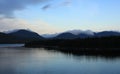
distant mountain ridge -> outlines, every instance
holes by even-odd
[[[70,31],[62,33],[55,37],[57,39],[69,39],[80,38],[84,38],[97,37],[102,37],[115,36],[120,36],[120,32],[112,31],[107,31],[97,32],[93,32],[89,30],[85,31],[79,32],[78,31],[76,35],[74,30],[72,33],[72,31],[68,32]],[[68,36],[68,34],[69,34],[69,35]]]
[[[94,32],[90,30],[83,31],[81,30],[68,30],[70,31],[60,32],[62,33],[49,34],[43,34],[42,36],[46,38],[53,38],[59,36],[61,34],[70,33],[74,35],[84,34],[93,35],[94,35]]]
[[[59,33],[51,34],[43,34],[39,35],[39,34],[30,30],[23,29],[19,29],[17,30],[9,31],[5,32],[5,34],[12,35],[20,37],[27,37],[25,38],[29,37],[33,38],[31,37],[35,38],[33,37],[38,38],[67,38],[65,39],[69,38],[72,39],[80,37],[81,38],[92,37],[96,37],[111,36],[120,36],[120,32],[114,31],[106,31],[98,32],[94,32],[90,30],[84,30],[86,31],[80,30],[71,30]]]
[[[39,35],[38,33],[28,30],[22,29],[18,29],[20,30],[9,31],[11,32],[7,32],[3,33],[5,32],[0,32],[0,43],[24,43],[32,41],[35,41],[43,39],[50,39],[48,38],[53,39],[71,39],[80,38],[84,38],[99,37],[103,37],[116,36],[120,36],[120,32],[114,31],[106,31],[98,32],[94,32],[90,30],[83,31],[81,30],[73,30],[62,32],[63,33],[49,34]]]
[[[95,33],[95,36],[100,37],[113,36],[120,36],[120,32],[110,31],[105,31],[101,32]]]

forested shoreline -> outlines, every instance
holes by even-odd
[[[48,39],[36,41],[29,42],[25,44],[25,47],[66,47],[70,48],[68,47],[73,48],[120,48],[120,36],[113,36],[109,37],[99,37],[89,38],[85,38],[71,39]]]

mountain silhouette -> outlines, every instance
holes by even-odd
[[[5,33],[0,32],[0,43],[24,43],[32,41],[35,41],[43,39],[48,39],[44,37],[43,37],[37,33],[29,30],[21,29],[20,30],[16,30],[11,32]],[[109,31],[97,32],[93,32],[89,30],[85,31],[81,31],[80,29],[80,31],[76,30],[72,31],[74,32],[70,31],[69,33],[69,31],[61,33],[60,33],[56,35],[52,34],[54,35],[52,39],[70,39],[85,38],[93,38],[96,37],[94,38],[99,37],[103,37],[116,36],[120,36],[120,32],[113,31]]]
[[[98,37],[102,37],[115,36],[120,36],[120,32],[110,31],[96,32],[98,33],[92,32],[94,33],[90,32],[87,31],[87,33],[85,32],[79,33],[81,34],[76,34],[76,35],[70,32],[65,32],[64,34],[64,32],[53,38],[60,39],[70,39],[81,38],[85,38]]]
[[[10,35],[21,38],[28,39],[32,39],[30,38],[37,39],[43,39],[43,37],[38,34],[34,32],[22,29],[20,30],[19,30],[15,32],[9,33],[9,35]]]
[[[120,36],[120,32],[110,31],[105,31],[96,33],[95,34],[96,37],[100,37],[113,36]]]
[[[40,40],[41,39],[45,39],[43,37],[38,34],[34,32],[22,29],[14,32],[8,33],[2,33],[1,31],[0,36],[0,43],[24,43],[32,41]]]
[[[63,33],[57,36],[53,38],[57,39],[72,39],[77,38],[77,36],[71,33]]]

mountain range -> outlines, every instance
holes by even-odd
[[[120,36],[120,32],[114,31],[106,31],[98,32],[94,32],[90,30],[83,31],[81,30],[71,30],[69,31],[64,32],[60,33],[54,34],[49,35],[51,34],[46,35],[42,35],[46,38],[49,38],[62,39],[68,39],[81,38],[95,37],[101,37],[114,36]],[[49,37],[49,36],[50,36],[51,37]]]
[[[83,31],[81,30],[72,30],[60,33],[52,34],[47,34],[39,35],[38,33],[28,30],[23,29],[19,29],[19,30],[10,31],[4,32],[0,32],[0,43],[22,43],[38,40],[51,38],[49,39],[53,38],[51,39],[68,39],[83,38],[95,37],[99,37],[114,36],[120,36],[120,32],[114,31],[106,31],[98,32],[94,32],[90,30]]]

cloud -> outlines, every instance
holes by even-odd
[[[18,29],[28,29],[36,32],[40,34],[53,33],[60,31],[59,29],[54,26],[48,24],[44,22],[39,20],[38,21],[34,21],[31,25],[31,23],[27,21],[22,19],[10,18],[3,18],[1,19],[0,20],[0,32],[6,31],[10,31]]]
[[[61,31],[61,29],[54,25],[51,25],[45,22],[40,20],[37,20],[32,23],[33,24],[35,25],[31,25],[35,27],[31,29],[34,29],[34,31],[39,32],[41,34],[47,34],[56,33]]]
[[[40,9],[45,10],[52,8],[57,8],[63,6],[71,6],[72,2],[72,0],[66,0],[58,3],[54,3],[48,4],[44,6]]]
[[[11,17],[13,17],[14,11],[21,10],[27,7],[27,5],[31,5],[39,3],[43,3],[51,0],[0,0],[0,16]]]
[[[24,9],[29,5],[33,5],[42,3],[41,4],[41,5],[45,5],[42,9],[46,10],[47,9],[52,6],[49,4],[48,5],[49,1],[53,1],[51,0],[0,0],[0,32],[5,31],[7,31],[17,29],[28,29],[32,30],[41,34],[48,33],[53,33],[58,31],[58,28],[55,28],[55,26],[50,25],[42,21],[35,23],[35,22],[31,24],[31,22],[26,21],[26,20],[14,18],[7,18],[10,17],[14,17],[14,13],[15,11],[19,11]]]
[[[18,29],[27,29],[29,25],[29,23],[23,20],[14,19],[10,18],[1,18],[0,21],[0,31],[4,31]]]
[[[51,8],[51,4],[48,4],[44,6],[43,5],[42,10],[46,10],[50,8]]]

